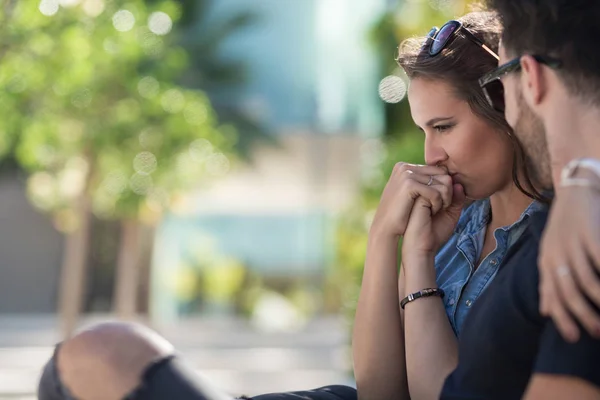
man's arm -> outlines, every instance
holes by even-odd
[[[540,248],[539,262],[540,280],[540,311],[542,315],[551,316],[564,338],[572,342],[577,341],[580,336],[579,322],[593,337],[600,338],[600,316],[586,300],[586,296],[595,306],[600,307],[600,208],[600,177],[586,169],[579,168],[573,178],[589,182],[591,186],[578,186],[558,187],[551,213]]]
[[[529,385],[523,400],[562,400],[567,399],[590,400],[596,400],[600,399],[600,387],[580,378],[562,375],[556,375],[537,373],[533,377]]]
[[[532,377],[529,383],[524,399],[528,400],[565,399],[593,399],[600,400],[600,340],[590,336],[587,331],[582,330],[580,339],[574,343],[566,341],[561,335],[556,325],[552,320],[548,319],[545,324],[539,343],[538,352],[532,373]],[[594,308],[598,313],[598,308]]]

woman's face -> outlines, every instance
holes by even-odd
[[[467,102],[456,97],[451,86],[444,81],[415,78],[411,82],[408,92],[408,96],[412,117],[417,126],[425,133],[425,160],[428,165],[438,165],[446,167],[456,183],[462,184],[468,197],[475,199],[487,198],[494,193],[505,188],[512,183],[513,147],[507,134],[496,129],[484,119],[475,115]]]

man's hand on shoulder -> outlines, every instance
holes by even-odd
[[[568,341],[573,342],[577,341],[581,333],[577,325],[578,321],[593,337],[600,338],[600,316],[597,310],[600,306],[600,280],[599,276],[600,264],[600,190],[594,187],[571,186],[557,189],[556,195],[540,248],[538,263],[540,274],[539,291],[540,295],[540,311],[542,315],[552,317],[562,336]]]

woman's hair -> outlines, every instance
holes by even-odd
[[[506,121],[504,115],[490,106],[478,82],[480,77],[497,67],[497,60],[490,54],[459,31],[458,35],[463,36],[454,38],[437,56],[429,56],[430,39],[426,45],[427,37],[406,39],[400,46],[397,61],[411,80],[418,77],[444,81],[450,84],[458,98],[467,102],[474,114],[486,120],[499,130],[507,133],[514,147],[515,154],[512,170],[512,178],[514,183],[521,192],[534,199],[545,202],[549,201],[534,186],[524,166],[524,153],[519,141]],[[496,13],[487,11],[471,12],[459,19],[462,24],[488,47],[497,54],[502,31],[501,23]],[[526,182],[526,190],[518,179],[519,168],[521,168]]]

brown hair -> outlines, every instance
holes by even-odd
[[[425,45],[427,37],[406,39],[400,46],[397,61],[410,79],[420,77],[448,82],[452,86],[457,97],[467,102],[475,115],[488,121],[493,126],[499,130],[507,133],[513,145],[515,155],[512,168],[512,178],[515,185],[521,192],[535,200],[547,202],[547,198],[540,193],[534,186],[528,173],[524,167],[524,153],[519,141],[506,121],[504,115],[490,106],[478,82],[480,77],[497,67],[497,60],[459,32],[460,37],[454,39],[436,56],[429,56],[429,45]],[[495,12],[485,11],[478,11],[464,15],[459,21],[491,50],[497,53],[502,30],[500,20]],[[527,188],[526,190],[519,180],[518,173],[521,167]]]

